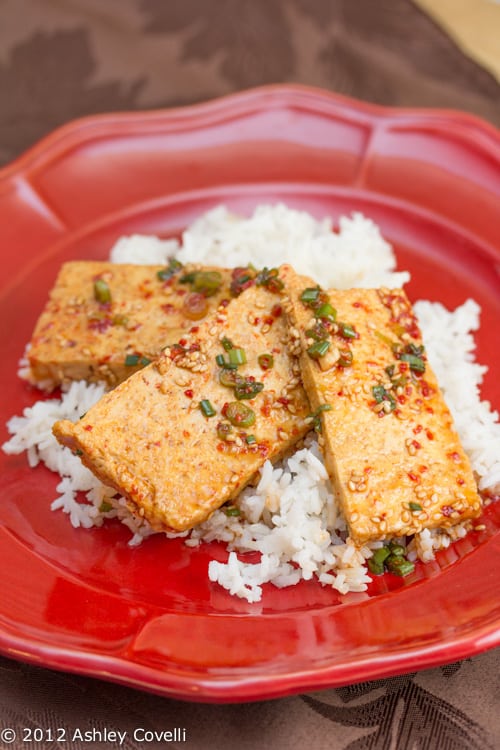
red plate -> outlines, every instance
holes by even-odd
[[[198,106],[169,111],[101,116],[78,121],[56,131],[0,174],[0,243],[2,262],[0,301],[3,398],[0,421],[3,440],[8,439],[4,423],[37,397],[16,378],[16,365],[61,262],[73,258],[106,258],[113,240],[130,232],[176,234],[204,210],[222,202],[238,212],[248,213],[258,204],[282,201],[322,218],[358,210],[373,218],[396,248],[400,267],[412,270],[411,297],[439,300],[453,307],[471,295],[482,304],[482,327],[478,339],[478,360],[491,366],[482,395],[500,407],[497,349],[500,306],[498,211],[500,196],[500,137],[491,126],[459,113],[382,109],[310,89],[282,86],[254,90]],[[177,697],[209,701],[261,699],[381,677],[461,659],[500,644],[500,503],[491,505],[485,514],[486,531],[472,534],[404,580],[377,580],[369,592],[342,597],[312,581],[282,591],[267,585],[261,604],[249,605],[207,582],[209,556],[225,557],[220,545],[190,550],[180,542],[155,537],[137,549],[127,547],[128,532],[116,522],[92,531],[73,530],[66,516],[49,510],[57,479],[43,467],[28,470],[25,456],[7,457],[1,453],[0,465],[3,481],[0,514],[0,559],[3,581],[0,608],[0,648],[6,655],[50,667],[91,675]]]

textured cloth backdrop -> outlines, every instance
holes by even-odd
[[[251,86],[282,81],[311,84],[381,104],[452,108],[470,111],[496,124],[500,124],[500,87],[494,76],[467,56],[435,22],[409,0],[89,0],[0,0],[0,162],[7,163],[51,129],[76,117],[99,112],[155,108],[192,103]],[[13,727],[109,728],[128,733],[122,747],[145,747],[132,734],[138,726],[150,731],[181,727],[186,729],[186,742],[173,742],[168,746],[204,750],[219,748],[291,750],[302,748],[337,750],[485,750],[500,746],[499,655],[498,650],[452,665],[412,675],[262,703],[216,706],[182,703],[77,676],[61,674],[0,658],[0,724]],[[110,748],[110,742],[87,742],[76,740],[65,747]],[[52,743],[31,743],[31,747],[62,747]],[[9,747],[27,747],[18,740]]]

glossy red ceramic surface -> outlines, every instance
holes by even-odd
[[[244,214],[260,203],[281,201],[321,217],[360,211],[373,218],[396,249],[400,267],[412,270],[410,297],[439,300],[452,307],[472,296],[482,304],[482,326],[478,338],[478,360],[489,365],[482,394],[499,408],[500,384],[497,356],[500,313],[500,246],[498,228],[500,197],[500,136],[491,126],[460,113],[387,110],[301,87],[272,87],[247,92],[198,106],[169,111],[102,116],[80,120],[54,132],[0,174],[0,248],[3,272],[0,281],[2,392],[0,440],[8,438],[4,422],[39,397],[15,377],[17,364],[61,262],[72,258],[105,258],[116,237],[133,232],[175,235],[204,210],[222,202]],[[484,516],[485,530],[467,537],[404,580],[387,577],[375,580],[368,592],[342,597],[312,581],[283,591],[267,586],[261,603],[252,605],[231,597],[206,579],[209,558],[226,558],[221,545],[188,550],[180,541],[154,538],[134,550],[127,546],[128,532],[115,523],[91,531],[73,530],[66,516],[49,511],[58,479],[43,467],[28,469],[25,456],[8,457],[1,453],[0,558],[3,582],[0,604],[0,649],[4,654],[41,665],[86,674],[177,697],[208,701],[260,699],[366,680],[451,662],[500,644],[500,503],[490,505]]]

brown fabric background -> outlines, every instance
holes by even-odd
[[[255,85],[279,82],[312,84],[383,105],[443,107],[465,110],[500,125],[500,85],[490,73],[468,58],[435,22],[408,0],[0,0],[0,164],[9,162],[46,133],[73,118],[98,112],[157,108],[196,102]],[[123,747],[158,747],[156,742],[141,745],[133,740],[133,730],[186,728],[186,742],[167,745],[198,750],[221,748],[290,750],[306,747],[316,750],[483,750],[500,746],[499,650],[456,664],[412,675],[312,694],[253,704],[217,706],[182,703],[90,679],[43,670],[0,657],[0,727],[15,727],[19,739],[2,747],[23,748],[21,728],[112,729],[129,732]],[[110,743],[73,741],[66,742],[66,748],[97,748],[114,746]],[[31,743],[29,747],[60,747],[53,742]]]

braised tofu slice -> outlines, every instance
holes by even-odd
[[[303,381],[318,426],[326,464],[343,509],[352,538],[357,543],[413,534],[425,528],[448,527],[480,515],[481,502],[469,462],[453,426],[453,421],[426,357],[419,328],[410,303],[402,290],[373,289],[331,290],[325,294],[310,279],[297,276],[290,267],[283,267],[281,275],[287,292],[286,308],[300,360]]]
[[[197,525],[241,491],[267,459],[278,459],[310,429],[306,419],[311,409],[302,386],[297,359],[289,355],[286,316],[282,313],[281,296],[262,286],[252,286],[227,305],[222,304],[213,315],[184,337],[180,344],[168,347],[156,361],[133,375],[105,396],[76,424],[66,421],[58,421],[52,429],[58,440],[80,454],[83,462],[105,483],[124,495],[132,512],[145,518],[155,529],[183,531]]]
[[[49,389],[71,380],[102,381],[114,386],[155,358],[167,344],[175,342],[201,318],[214,311],[222,299],[229,298],[231,272],[223,269],[192,266],[181,267],[172,260],[170,266],[146,266],[85,261],[63,264],[49,299],[35,327],[28,353],[31,382]]]

